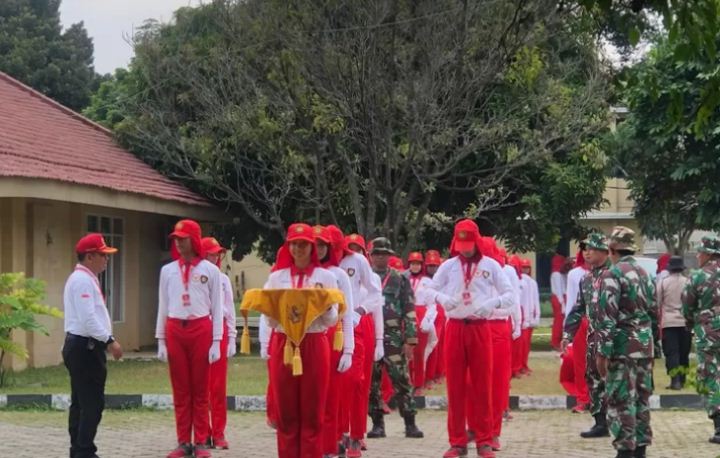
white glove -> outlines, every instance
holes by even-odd
[[[353,328],[357,327],[360,322],[361,318],[361,315],[358,313],[354,311],[350,313],[352,313],[352,320]]]
[[[425,333],[429,333],[433,328],[434,330],[434,320],[430,319],[434,317],[429,316],[431,315],[426,315],[421,322],[420,327],[421,332]]]
[[[522,331],[520,328],[520,327],[515,326],[513,329],[512,335],[512,339],[515,340],[516,340],[522,335]]]
[[[211,364],[217,362],[220,358],[220,341],[214,339],[210,348],[208,357],[209,361]]]
[[[383,359],[384,355],[384,341],[381,339],[377,339],[375,343],[374,361],[377,362]]]
[[[461,306],[462,304],[461,300],[456,297],[451,297],[444,294],[439,293],[436,298],[437,301],[440,302],[443,307],[448,311],[452,310]]]
[[[339,361],[337,369],[338,372],[343,373],[350,369],[352,365],[352,354],[344,353],[343,353]]]
[[[260,355],[261,359],[265,360],[269,360],[270,356],[268,352],[268,344],[266,343],[262,343],[260,347]]]
[[[162,362],[167,362],[168,360],[168,353],[165,339],[158,339],[158,349],[157,358]]]
[[[236,338],[234,337],[229,337],[228,339],[227,358],[231,358],[236,354],[237,350],[237,345]]]
[[[474,307],[473,315],[482,318],[488,318],[492,313],[496,307],[499,303],[499,299],[495,298],[483,301],[484,302],[473,301],[473,309]]]

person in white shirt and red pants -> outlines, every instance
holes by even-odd
[[[223,326],[223,337],[220,343],[220,359],[210,365],[210,390],[209,394],[210,412],[210,430],[207,443],[211,448],[222,449],[228,449],[229,445],[224,435],[227,422],[227,383],[228,359],[235,355],[237,350],[237,343],[236,314],[232,286],[229,277],[221,271],[223,310],[224,321]],[[207,260],[219,268],[226,251],[214,237],[207,237],[202,239],[202,247]]]
[[[209,386],[210,364],[220,360],[220,344],[223,334],[223,313],[222,282],[220,270],[213,264],[204,259],[200,224],[191,220],[181,220],[175,226],[174,232],[170,236],[172,240],[171,253],[175,260],[161,268],[156,335],[158,342],[158,359],[168,362],[173,395],[178,446],[168,454],[166,458],[210,457],[211,453],[206,444],[209,434]]]
[[[451,249],[452,258],[442,264],[433,278],[432,289],[438,292],[437,301],[444,306],[448,317],[445,346],[448,407],[448,431],[450,447],[443,456],[447,458],[467,457],[468,436],[466,427],[473,424],[478,456],[485,458],[495,458],[492,446],[492,414],[493,410],[491,378],[493,363],[493,353],[491,329],[487,319],[496,310],[508,309],[512,307],[514,299],[511,287],[499,264],[489,257],[481,254],[480,234],[477,225],[471,220],[462,220],[456,224]],[[466,409],[470,398],[470,409]]]
[[[99,282],[98,275],[106,269],[109,255],[116,253],[117,249],[107,246],[101,234],[93,233],[81,238],[76,245],[78,263],[66,283],[63,296],[65,328],[66,336],[62,352],[63,361],[70,375],[71,391],[71,403],[69,411],[70,458],[95,458],[97,449],[94,441],[104,408],[104,393],[107,374],[105,352],[109,350],[116,361],[122,357],[122,348],[112,335],[112,325]]]

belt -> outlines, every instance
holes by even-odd
[[[205,315],[207,316],[189,318],[185,319],[168,317],[167,320],[169,321],[173,321],[180,324],[184,327],[185,327],[192,322],[195,322],[199,320],[210,319],[210,315]]]
[[[95,345],[95,346],[99,346],[106,349],[107,343],[103,342],[94,338],[74,334],[67,332],[66,335],[66,341],[79,341],[83,343],[91,343]]]
[[[486,324],[488,320],[484,319],[474,319],[466,318],[462,319],[454,318],[450,318],[449,321],[460,323],[467,325],[473,325]]]

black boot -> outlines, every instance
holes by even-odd
[[[424,438],[424,433],[416,426],[415,421],[415,414],[408,414],[404,416],[405,426],[405,436],[408,438]]]
[[[587,431],[579,433],[582,438],[596,438],[605,437],[609,436],[609,432],[605,413],[594,414],[595,424]]]
[[[382,413],[378,414],[374,414],[372,417],[373,426],[371,430],[367,434],[367,438],[385,438],[386,436],[384,421],[384,417]]]
[[[636,458],[646,458],[646,445],[642,445],[644,446],[636,446],[633,457]]]
[[[681,390],[683,386],[682,379],[680,375],[676,375],[671,378],[671,382],[670,386],[667,387],[667,389],[674,390]]]
[[[712,417],[715,429],[714,434],[709,440],[709,442],[713,443],[720,444],[720,414],[716,414],[716,415]]]
[[[634,452],[631,450],[618,450],[615,458],[634,458]]]

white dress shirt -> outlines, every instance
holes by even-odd
[[[228,338],[237,338],[236,317],[236,312],[234,300],[234,295],[230,279],[226,274],[221,272],[221,277],[223,301],[223,316],[227,326]]]
[[[80,336],[92,338],[101,342],[107,342],[112,334],[112,325],[97,275],[83,265],[78,264],[73,272],[69,277],[65,285],[63,298],[64,306],[64,326],[65,332]]]
[[[187,289],[183,282],[183,278],[179,261],[172,261],[161,268],[158,305],[158,314],[156,326],[156,338],[165,340],[165,325],[168,318],[184,320],[190,320],[210,316],[212,320],[213,340],[221,340],[223,333],[223,321],[224,307],[222,282],[220,270],[213,264],[206,260],[202,260],[195,266],[191,267]],[[184,293],[189,294],[190,301],[188,305],[184,305],[183,298]]]
[[[354,299],[350,279],[345,270],[336,266],[332,266],[327,269],[332,272],[336,277],[337,281],[337,286],[343,293],[347,308],[346,312],[342,319],[343,339],[343,352],[351,354],[354,350],[355,345],[354,340],[354,331],[355,321],[359,322],[359,315],[352,309],[354,305]]]
[[[354,303],[349,304],[354,311],[361,307],[367,313],[373,312],[374,307],[378,307],[382,308],[384,301],[380,287],[380,283],[375,284],[372,280],[373,272],[367,259],[362,255],[355,253],[351,253],[344,256],[339,265],[348,275],[352,289]],[[362,287],[365,290],[364,295],[361,291]]]
[[[551,294],[557,298],[561,305],[561,311],[564,311],[566,289],[567,287],[567,280],[566,275],[559,272],[552,272],[550,277],[551,289]]]
[[[581,290],[580,284],[583,278],[588,271],[581,267],[575,267],[567,273],[566,300],[564,309],[565,319],[566,319],[577,302],[578,296]]]
[[[482,256],[479,262],[471,266],[471,272],[475,271],[467,287],[473,304],[488,304],[497,309],[511,309],[514,302],[514,294],[512,287],[498,262],[487,256]],[[436,299],[445,309],[449,319],[476,319],[474,306],[464,306],[462,296],[466,289],[465,282],[465,267],[461,262],[460,258],[456,256],[443,263],[438,269],[432,280],[432,289],[438,292]],[[452,303],[453,299],[458,306]]]
[[[413,290],[415,302],[415,306],[426,306],[426,319],[433,322],[437,316],[437,308],[435,299],[437,294],[437,292],[432,289],[432,282],[431,278],[425,275],[414,276],[408,273],[407,277]]]
[[[540,307],[539,290],[536,281],[530,276],[523,273],[521,281],[522,289],[522,293],[521,304],[523,308],[524,317],[523,328],[536,327],[539,325],[540,315]]]

